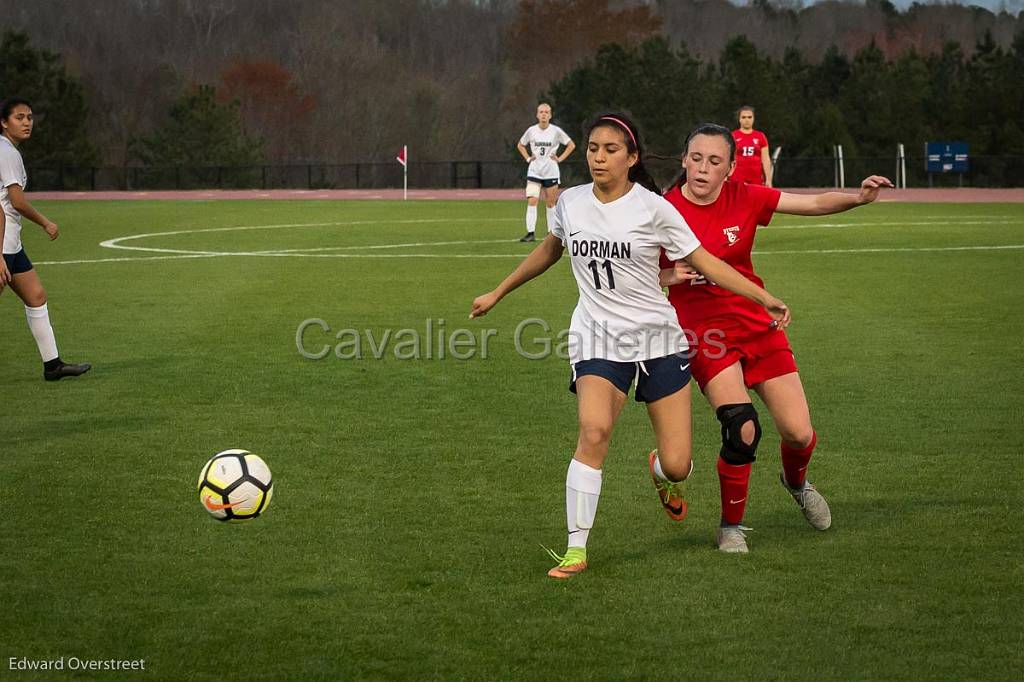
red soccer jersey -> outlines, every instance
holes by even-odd
[[[736,167],[730,179],[737,182],[745,182],[760,185],[765,184],[762,160],[762,149],[768,149],[768,142],[766,136],[761,131],[753,130],[749,133],[744,133],[741,129],[736,129],[732,133],[736,146]]]
[[[768,225],[779,202],[781,192],[771,188],[726,180],[718,199],[710,205],[698,205],[685,198],[679,186],[673,188],[664,196],[680,213],[706,250],[726,262],[752,282],[763,287],[763,281],[754,273],[751,255],[757,225]],[[719,329],[738,340],[768,331],[772,318],[764,308],[748,299],[700,278],[669,287],[669,298],[684,330],[693,330],[700,337],[709,329]],[[671,262],[662,254],[661,268],[671,267]]]

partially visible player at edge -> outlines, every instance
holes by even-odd
[[[769,187],[773,187],[773,168],[769,150],[769,144],[765,134],[753,128],[755,115],[754,108],[745,104],[737,112],[740,127],[732,132],[736,150],[736,165],[731,180]]]
[[[55,381],[64,377],[81,375],[90,369],[90,364],[66,364],[60,359],[49,317],[46,293],[32,264],[24,250],[21,240],[21,217],[26,217],[41,226],[53,241],[59,236],[58,227],[32,206],[25,197],[24,190],[27,183],[27,175],[21,155],[16,148],[31,136],[33,125],[33,113],[28,102],[20,98],[11,98],[0,103],[0,124],[2,128],[0,139],[0,201],[5,219],[0,224],[0,237],[3,257],[0,263],[0,294],[8,284],[23,302],[29,327],[38,347],[44,366],[44,378],[48,381]]]
[[[551,552],[558,564],[547,573],[551,578],[571,578],[587,568],[587,540],[594,523],[602,482],[602,470],[614,425],[626,401],[630,385],[635,383],[635,400],[646,402],[658,449],[648,455],[648,467],[667,515],[681,521],[687,512],[680,485],[691,473],[690,373],[686,339],[659,285],[659,257],[662,249],[767,309],[764,314],[787,325],[790,317],[785,304],[704,250],[679,214],[661,196],[643,163],[643,152],[636,127],[622,113],[598,116],[586,131],[587,161],[594,182],[567,190],[558,202],[548,235],[496,289],[473,300],[470,318],[484,315],[511,291],[540,275],[557,262],[568,247],[580,297],[572,316],[569,338],[570,390],[578,395],[578,442],[566,476],[567,551],[563,557]]]
[[[693,375],[722,424],[722,443],[718,460],[722,514],[716,537],[720,551],[745,554],[748,550],[742,522],[748,497],[749,475],[762,431],[748,391],[753,388],[767,407],[781,438],[782,484],[802,510],[807,521],[819,531],[831,526],[831,512],[823,496],[806,479],[806,470],[817,441],[800,377],[787,336],[764,310],[714,283],[714,278],[702,278],[687,264],[662,257],[661,283],[669,288],[669,298],[684,329],[692,330],[699,342],[708,341],[691,359]],[[810,195],[785,193],[769,188],[726,180],[734,165],[733,136],[722,126],[703,124],[686,139],[682,175],[665,195],[689,224],[706,250],[724,260],[757,286],[764,286],[752,267],[751,252],[757,227],[768,225],[774,213],[810,216],[835,214],[875,201],[881,188],[893,186],[887,178],[873,175],[863,180],[859,194],[832,192]]]
[[[537,107],[536,116],[538,123],[527,129],[517,144],[517,148],[520,154],[528,164],[526,191],[528,205],[526,213],[526,234],[519,241],[528,242],[535,241],[538,202],[542,192],[545,196],[547,224],[550,232],[553,211],[559,194],[560,176],[559,164],[567,158],[575,149],[575,144],[560,127],[551,123],[552,111],[550,104],[542,102]],[[558,150],[563,144],[565,148],[559,157]]]

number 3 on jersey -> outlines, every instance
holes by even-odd
[[[595,289],[600,290],[602,287],[599,269],[603,267],[606,273],[607,283],[607,288],[611,290],[615,288],[615,284],[611,260],[606,260],[599,266],[597,260],[591,260],[587,266],[592,272],[594,279]]]

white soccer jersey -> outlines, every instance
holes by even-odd
[[[18,183],[24,190],[27,182],[27,175],[21,155],[7,137],[0,136],[0,197],[0,201],[6,222],[2,250],[6,254],[14,254],[22,250],[21,233],[21,214],[12,206],[7,187]]]
[[[660,249],[664,248],[670,260],[682,259],[700,247],[700,243],[677,210],[665,199],[636,183],[625,196],[603,205],[594,194],[591,183],[571,188],[562,193],[556,206],[550,232],[561,240],[569,252],[572,270],[578,285],[580,296],[572,317],[568,342],[570,362],[599,358],[621,362],[635,362],[661,357],[686,350],[688,346],[674,310],[659,285]]]
[[[535,158],[528,166],[527,176],[539,179],[560,179],[558,163],[552,158],[557,152],[559,145],[567,145],[570,141],[569,136],[559,127],[550,123],[546,129],[542,129],[536,124],[527,129],[520,140],[520,144],[529,147],[532,154]]]

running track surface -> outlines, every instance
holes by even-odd
[[[121,191],[99,192],[28,192],[28,197],[33,200],[189,200],[196,201],[229,200],[402,200],[403,192],[398,189],[381,189],[377,190],[204,190],[182,191]],[[942,188],[938,189],[883,190],[878,200],[909,203],[1024,203],[1024,189]],[[522,189],[418,189],[407,192],[410,200],[523,200],[524,196]],[[832,190],[799,188],[783,190],[795,193],[814,193]],[[847,194],[857,190],[846,189]]]

